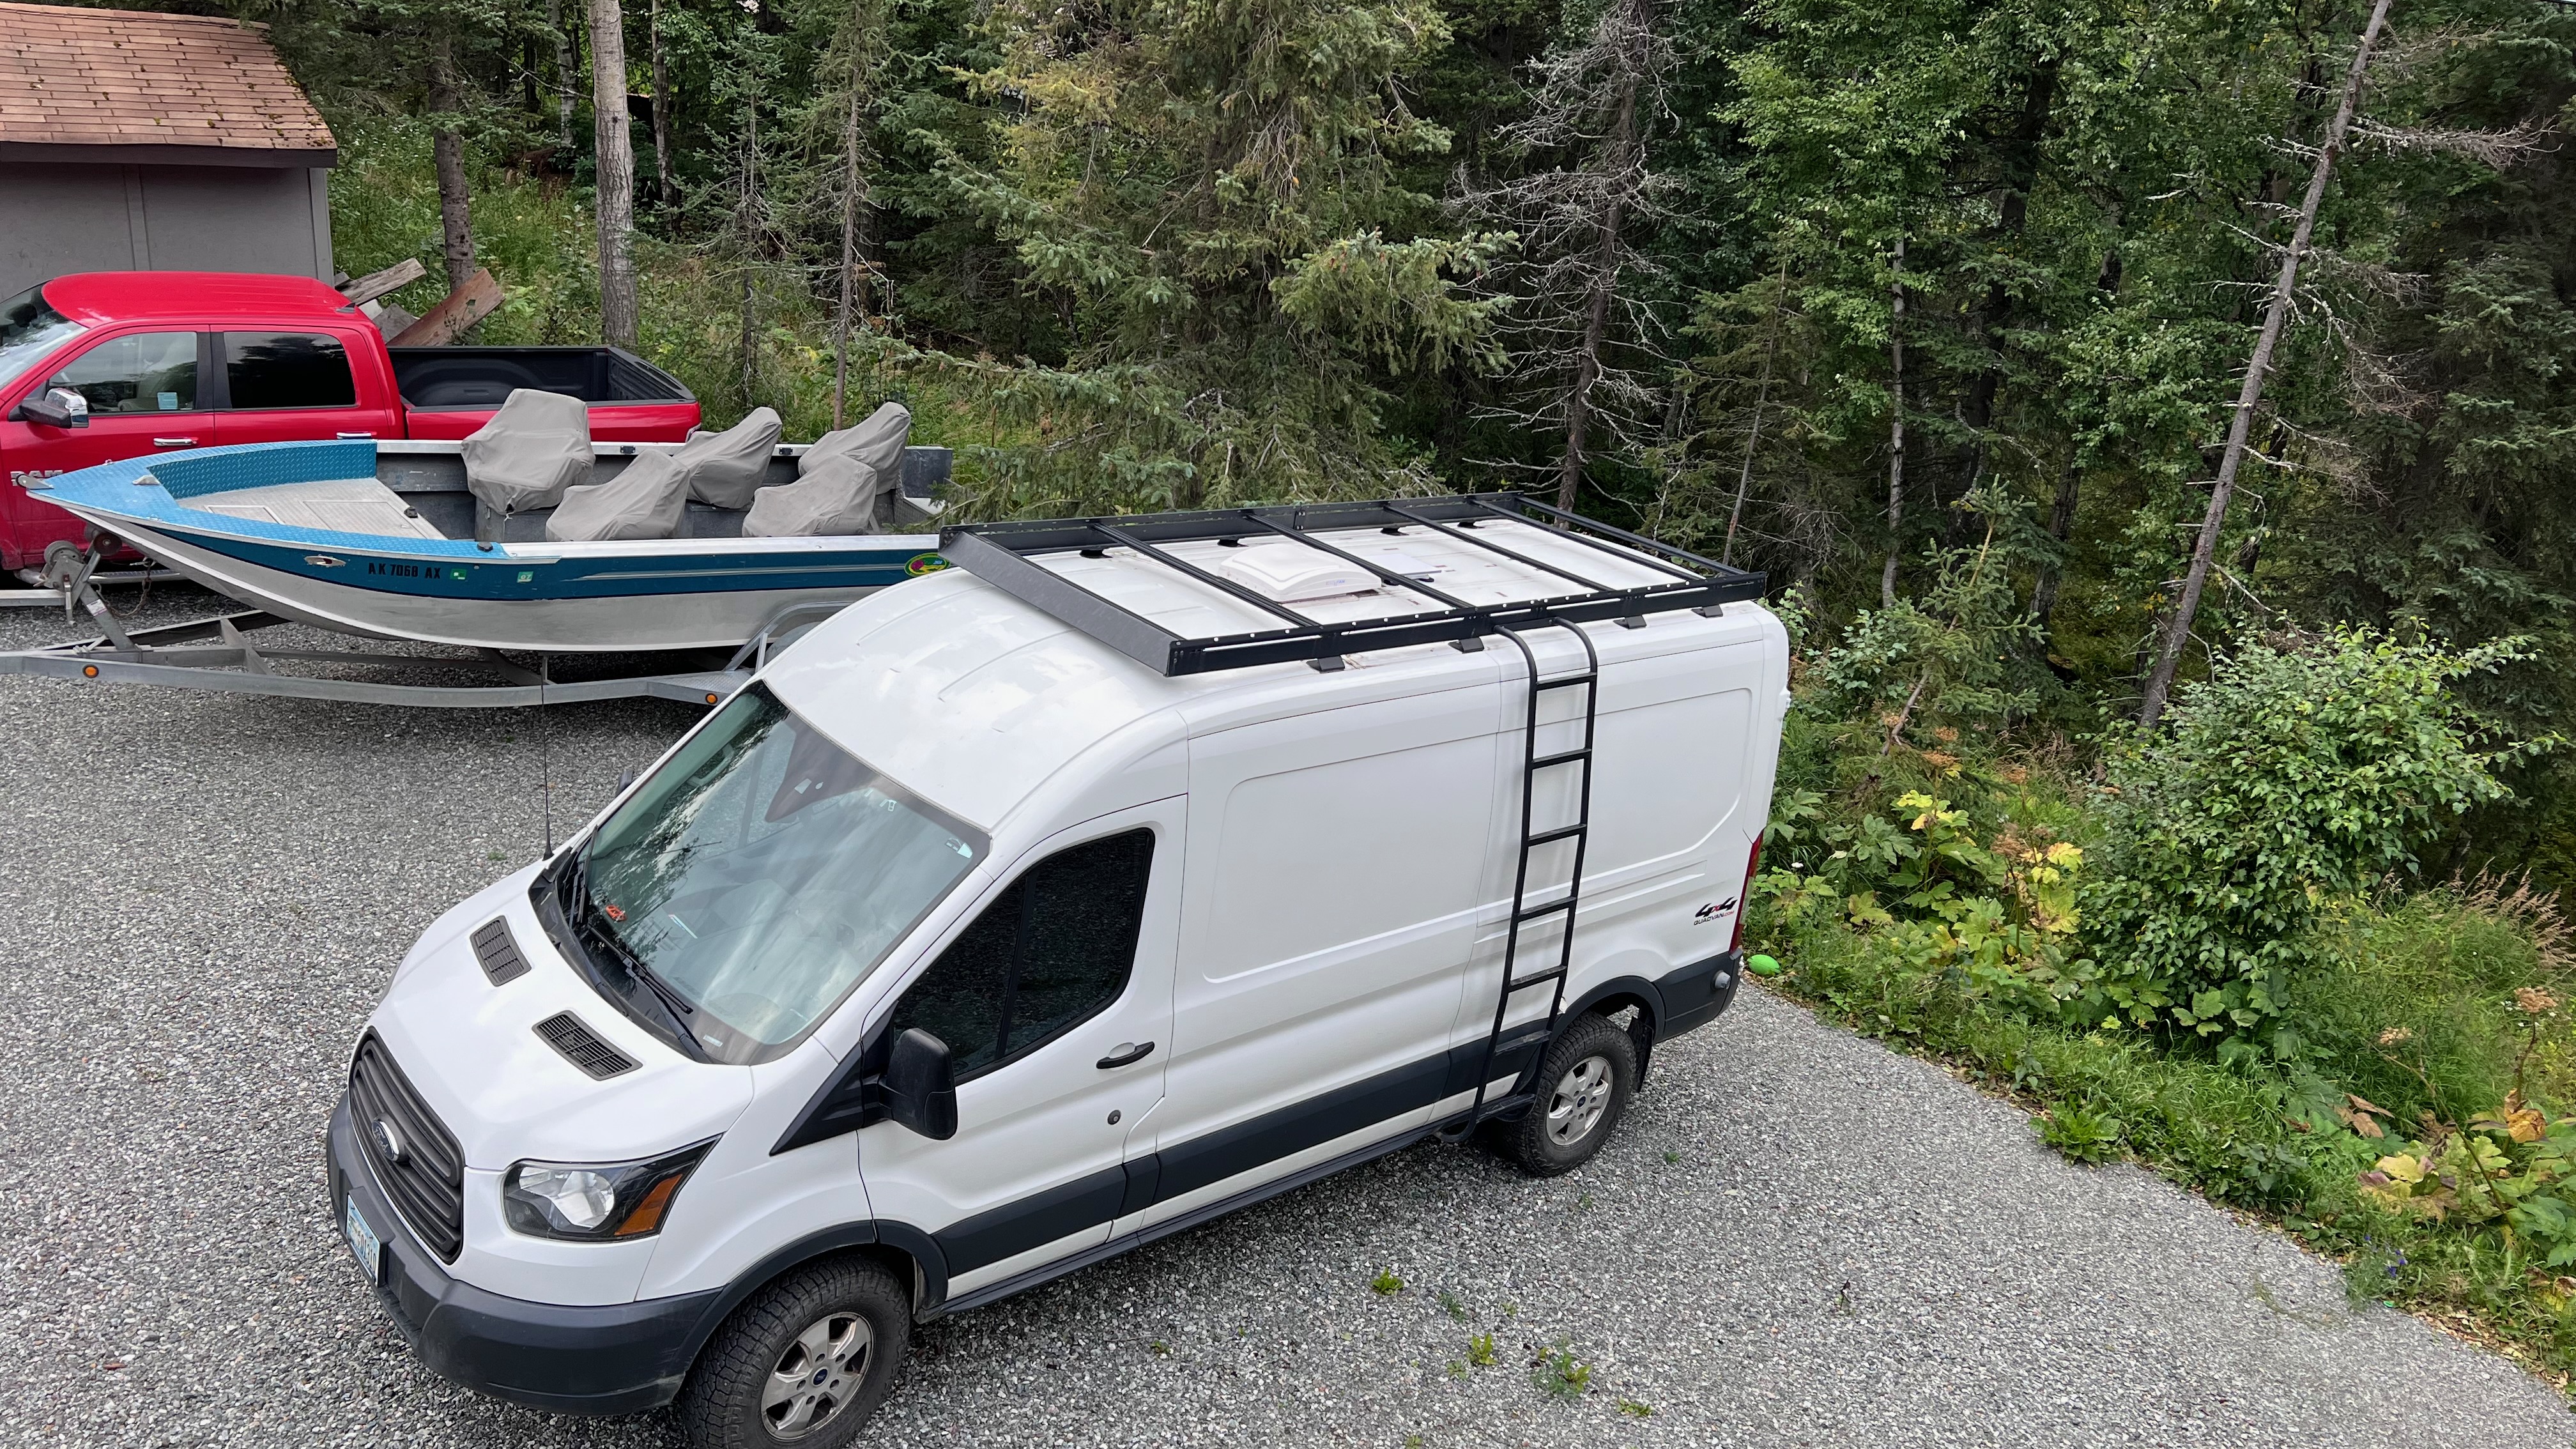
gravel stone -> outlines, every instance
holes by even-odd
[[[2570,1445],[2576,1426],[2558,1393],[2505,1361],[2346,1291],[2338,1270],[2134,1167],[2079,1168],[2040,1148],[2021,1112],[1755,989],[1719,1024],[1664,1048],[1618,1139],[1582,1171],[1540,1183],[1471,1148],[1418,1147],[922,1333],[872,1438],[893,1445],[1965,1445]],[[548,761],[558,836],[664,748],[696,712],[650,701],[510,712],[435,712],[0,677],[13,823],[0,871],[0,1203],[0,1442],[39,1445],[676,1445],[667,1415],[584,1421],[486,1400],[421,1370],[358,1280],[325,1202],[321,1137],[352,1040],[410,939],[444,907],[542,848]],[[0,648],[69,637],[59,612],[0,610]],[[1559,1398],[1534,1383],[1533,1360],[1559,1349],[1590,1373],[1586,1393]],[[156,622],[213,611],[208,595],[163,587],[147,613]],[[1470,1366],[1471,1334],[1491,1334],[1495,1363]]]

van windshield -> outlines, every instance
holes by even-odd
[[[84,329],[55,311],[45,302],[40,285],[0,302],[0,391],[4,389],[51,356],[62,343],[83,333]]]
[[[779,1056],[829,1013],[987,852],[986,838],[843,750],[755,683],[729,702],[599,828],[561,877],[560,904],[602,987],[648,1025],[686,1036],[708,1060],[746,1064]]]

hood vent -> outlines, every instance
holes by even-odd
[[[603,1080],[637,1069],[638,1063],[600,1038],[569,1012],[562,1012],[538,1022],[533,1029],[544,1040],[577,1067],[593,1078]]]
[[[496,987],[507,983],[526,973],[529,968],[504,920],[496,918],[474,932],[471,941],[474,952],[490,983]]]

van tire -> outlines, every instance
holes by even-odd
[[[845,1449],[855,1442],[887,1393],[908,1344],[912,1324],[908,1298],[884,1266],[853,1255],[826,1260],[795,1270],[759,1291],[728,1318],[702,1352],[673,1407],[693,1449]],[[813,1363],[824,1377],[822,1398],[776,1405],[792,1423],[800,1415],[813,1421],[801,1432],[781,1432],[772,1422],[773,1405],[766,1403],[775,1372],[791,1358]],[[834,1360],[865,1328],[864,1358],[848,1378],[829,1377],[848,1363]],[[844,1392],[834,1404],[828,1391],[837,1384]]]
[[[1498,1124],[1497,1147],[1528,1175],[1549,1178],[1573,1170],[1594,1156],[1617,1128],[1636,1083],[1636,1044],[1630,1034],[1597,1013],[1586,1013],[1561,1032],[1544,1056],[1536,1079],[1535,1100],[1518,1121]]]

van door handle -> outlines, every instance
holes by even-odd
[[[156,437],[151,440],[155,448],[187,448],[196,446],[197,440],[193,437]]]
[[[1122,1043],[1109,1054],[1098,1060],[1097,1067],[1106,1070],[1125,1066],[1144,1059],[1154,1051],[1156,1043],[1150,1041],[1141,1043]]]

